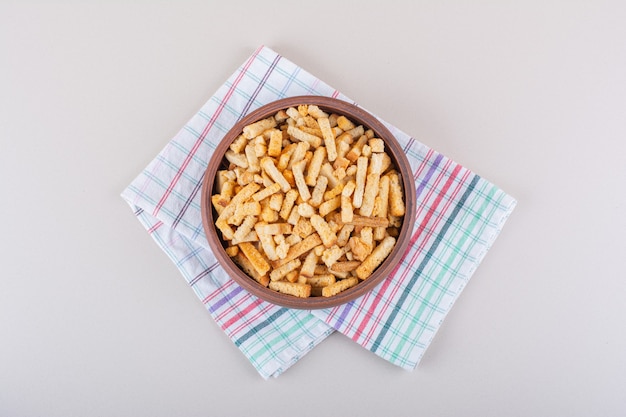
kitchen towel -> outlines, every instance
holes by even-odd
[[[159,246],[170,258],[216,322],[264,378],[279,375],[336,330],[388,361],[405,369],[414,369],[455,301],[496,238],[516,203],[513,198],[491,183],[382,120],[406,151],[414,176],[417,199],[416,220],[408,249],[389,277],[367,294],[347,304],[335,308],[310,311],[290,309],[270,304],[250,294],[237,285],[219,265],[211,251],[203,231],[200,204],[200,191],[206,167],[216,146],[228,130],[241,118],[258,107],[281,98],[300,95],[330,96],[354,103],[339,92],[269,48],[261,45],[234,73],[122,193],[138,219]]]

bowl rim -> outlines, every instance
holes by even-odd
[[[234,281],[250,293],[255,296],[276,305],[290,308],[308,310],[335,307],[353,300],[366,293],[385,280],[401,261],[409,245],[416,215],[416,200],[413,174],[405,152],[395,137],[384,124],[373,115],[355,104],[339,99],[325,96],[303,95],[275,100],[258,108],[239,119],[220,141],[214,150],[204,174],[201,192],[201,211],[203,227],[209,245],[216,259]],[[373,130],[376,136],[384,140],[386,148],[391,148],[389,154],[401,176],[406,208],[402,225],[393,250],[372,275],[355,286],[332,297],[316,297],[300,298],[280,293],[263,286],[243,272],[226,253],[218,231],[215,226],[214,213],[211,201],[216,174],[230,145],[241,133],[244,126],[270,116],[282,109],[299,105],[316,105],[325,110],[344,115],[356,123]]]

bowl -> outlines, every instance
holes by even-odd
[[[368,112],[357,106],[339,99],[319,96],[298,96],[278,100],[258,108],[241,119],[229,130],[216,148],[207,167],[203,181],[201,195],[201,206],[203,226],[209,244],[217,260],[233,280],[250,293],[268,302],[284,307],[308,310],[335,307],[346,303],[363,295],[385,280],[393,269],[401,260],[408,246],[415,221],[415,189],[412,171],[404,151],[393,135],[381,122]],[[275,115],[280,110],[299,105],[316,105],[329,114],[334,113],[345,116],[356,124],[362,124],[365,129],[370,129],[385,142],[385,151],[390,157],[401,177],[401,183],[404,194],[405,214],[393,250],[368,278],[360,282],[355,286],[330,297],[315,297],[301,298],[277,292],[260,284],[244,272],[228,255],[225,250],[226,244],[215,224],[217,214],[211,203],[211,197],[214,193],[216,175],[219,169],[228,169],[228,162],[224,156],[229,147],[242,132],[243,127],[262,119]]]

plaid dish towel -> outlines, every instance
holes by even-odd
[[[330,96],[353,102],[337,91],[263,45],[233,74],[125,190],[121,193],[150,235],[175,264],[216,322],[264,378],[279,375],[336,330],[390,362],[406,369],[414,369],[446,315],[497,236],[516,203],[514,199],[489,182],[386,123],[405,150],[413,170],[417,197],[417,216],[409,247],[389,278],[369,293],[345,305],[330,309],[310,311],[295,310],[272,305],[248,293],[236,284],[219,265],[211,251],[203,231],[200,204],[200,190],[205,169],[216,146],[225,134],[240,118],[266,103],[290,96],[303,95]]]

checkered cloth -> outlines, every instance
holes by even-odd
[[[200,204],[200,189],[209,159],[225,133],[242,117],[262,105],[285,97],[301,95],[330,96],[353,102],[336,90],[263,45],[231,76],[156,157],[122,193],[143,226],[174,263],[217,323],[263,377],[277,376],[336,330],[388,361],[405,369],[415,368],[449,310],[494,241],[517,202],[494,185],[383,121],[404,148],[413,170],[417,199],[416,221],[409,246],[402,261],[378,287],[353,302],[331,309],[306,311],[283,308],[258,299],[238,286],[220,266],[211,251],[203,231]]]

